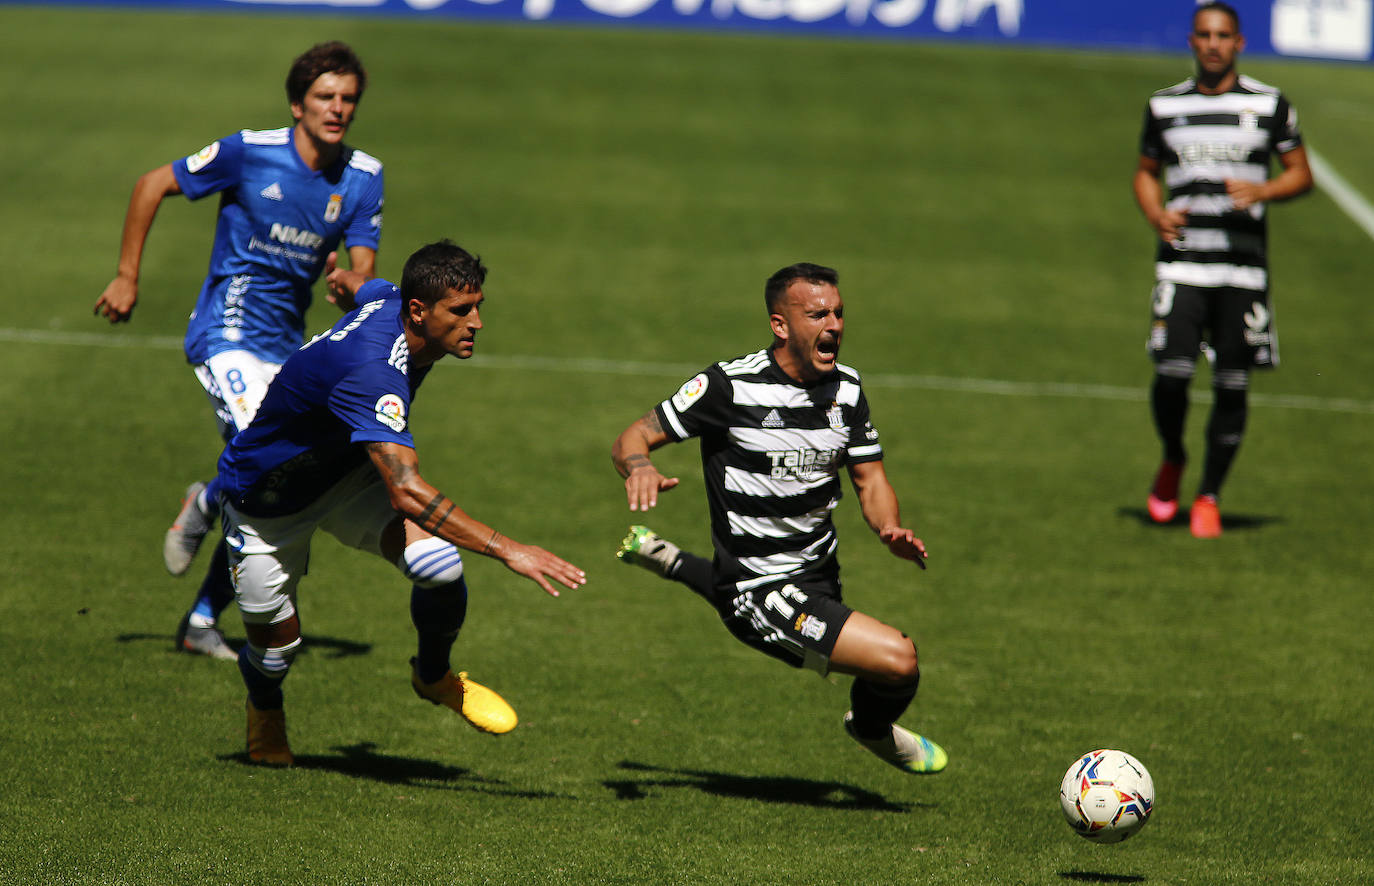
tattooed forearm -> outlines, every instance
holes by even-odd
[[[485,555],[490,553],[500,536],[499,531],[493,530],[492,534],[483,548],[480,553]]]
[[[454,503],[441,493],[437,493],[415,519],[415,523],[428,532],[435,533],[448,517],[455,507]]]
[[[628,456],[624,459],[625,466],[628,472],[632,472],[638,468],[651,465],[651,461],[647,455],[640,453],[635,453]]]
[[[664,430],[656,409],[648,412],[641,420],[652,435],[662,434]]]

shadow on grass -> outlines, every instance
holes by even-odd
[[[1142,507],[1122,507],[1116,509],[1119,517],[1134,519],[1145,526],[1165,530],[1189,530],[1189,510],[1181,506],[1173,520],[1165,524],[1158,524],[1150,516],[1147,509]],[[1232,530],[1241,531],[1258,529],[1271,524],[1280,524],[1286,522],[1282,516],[1227,513],[1223,510],[1221,517],[1223,530]]]
[[[331,659],[349,658],[370,654],[373,648],[371,643],[360,643],[343,639],[314,635],[305,635],[297,655],[308,655],[313,651]],[[169,635],[142,633],[127,633],[116,636],[116,642],[123,644],[151,641],[164,644],[169,652],[176,654],[182,651],[175,646],[175,636]],[[225,636],[230,646],[237,650],[246,642],[243,638]]]
[[[876,793],[838,782],[826,782],[787,777],[745,776],[705,771],[667,769],[629,761],[621,761],[619,769],[648,774],[654,777],[620,780],[608,780],[602,783],[622,800],[639,800],[648,798],[648,788],[690,788],[716,796],[809,806],[820,808],[892,812],[908,812],[917,807],[933,805],[890,801]]]
[[[549,792],[521,790],[509,787],[505,782],[475,774],[471,770],[429,760],[388,755],[376,752],[376,743],[362,742],[352,745],[335,747],[336,755],[296,755],[293,770],[323,771],[388,784],[419,788],[456,790],[527,799],[570,799],[565,796]],[[255,767],[259,766],[248,759],[246,751],[221,755],[217,759]]]
[[[1137,875],[1125,875],[1078,871],[1059,872],[1061,877],[1070,881],[1094,883],[1139,883],[1145,881],[1145,877]]]

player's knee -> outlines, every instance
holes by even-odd
[[[415,586],[436,588],[461,582],[463,575],[463,562],[460,552],[453,544],[436,537],[430,537],[407,544],[396,564]]]
[[[917,651],[914,642],[903,633],[900,639],[887,644],[881,655],[879,664],[874,677],[891,686],[905,686],[919,681],[919,664]]]

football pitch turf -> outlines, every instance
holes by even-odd
[[[1158,455],[1144,398],[1152,239],[1129,194],[1144,98],[1189,73],[1187,56],[1096,53],[277,15],[220,16],[0,6],[6,185],[0,207],[3,480],[0,484],[0,748],[0,884],[397,883],[1197,883],[1370,883],[1374,754],[1369,531],[1374,525],[1374,348],[1369,347],[1374,244],[1322,191],[1273,210],[1270,235],[1283,368],[1256,378],[1248,436],[1222,500],[1226,534],[1211,543],[1148,522],[1143,501]],[[231,131],[289,123],[281,83],[292,56],[330,37],[354,43],[373,78],[349,140],[385,162],[388,194],[380,271],[392,277],[418,245],[445,235],[480,253],[491,268],[477,358],[439,364],[415,404],[414,427],[424,475],[479,519],[585,567],[589,583],[554,600],[490,559],[467,557],[472,606],[453,663],[507,696],[523,719],[511,736],[484,737],[410,692],[408,586],[395,571],[320,536],[299,596],[307,644],[284,688],[296,768],[277,772],[245,764],[243,690],[233,665],[174,653],[171,635],[208,558],[177,580],[161,568],[160,539],[187,482],[207,476],[219,449],[210,417],[178,344],[208,257],[213,204],[168,200],[149,239],[134,322],[112,330],[90,310],[113,273],[125,205],[136,176]],[[613,436],[700,367],[767,344],[761,284],[774,269],[804,259],[838,267],[848,307],[843,360],[863,372],[905,518],[931,549],[926,573],[890,557],[864,527],[851,493],[838,509],[847,602],[912,634],[922,650],[922,692],[902,722],[943,744],[952,762],[938,777],[909,778],[870,758],[842,732],[849,681],[794,672],[735,643],[696,596],[612,559],[627,524],[642,521],[698,551],[709,544],[698,459],[691,445],[662,450],[655,461],[684,480],[646,519],[629,513],[608,453]],[[1283,88],[1300,111],[1306,139],[1359,191],[1373,195],[1374,69],[1254,58],[1242,70]],[[1058,809],[1059,778],[1079,753],[1121,747],[1151,769],[1158,797],[1152,822],[1126,844],[1096,847],[1072,835]],[[1196,464],[1209,400],[1203,371],[1188,433]],[[307,326],[323,330],[335,311],[320,298]]]

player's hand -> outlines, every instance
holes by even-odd
[[[1188,213],[1184,210],[1174,209],[1163,209],[1152,221],[1152,225],[1156,230],[1160,239],[1167,244],[1174,245],[1181,239],[1183,227],[1187,224]]]
[[[111,324],[127,322],[130,318],[137,300],[137,283],[122,276],[117,276],[106,288],[95,304],[94,314],[106,316]]]
[[[1228,194],[1231,198],[1233,207],[1238,210],[1245,210],[1254,205],[1266,201],[1265,184],[1229,179],[1225,183]]]
[[[352,310],[357,306],[354,297],[357,291],[369,278],[360,273],[337,266],[337,251],[331,251],[327,256],[324,271],[326,283],[326,299],[344,312]]]
[[[572,590],[586,584],[585,572],[572,564],[539,547],[511,542],[510,552],[505,552],[503,560],[506,566],[514,572],[536,582],[551,596],[559,596],[561,592],[548,580],[552,578]]]
[[[927,554],[923,541],[915,536],[911,530],[900,527],[895,527],[882,530],[879,534],[880,539],[887,545],[892,554],[898,557],[915,562],[920,568],[925,569]]]
[[[625,485],[628,504],[631,511],[639,510],[646,511],[656,506],[659,493],[676,487],[680,482],[679,478],[664,477],[652,464],[646,464],[633,470],[625,480]]]

